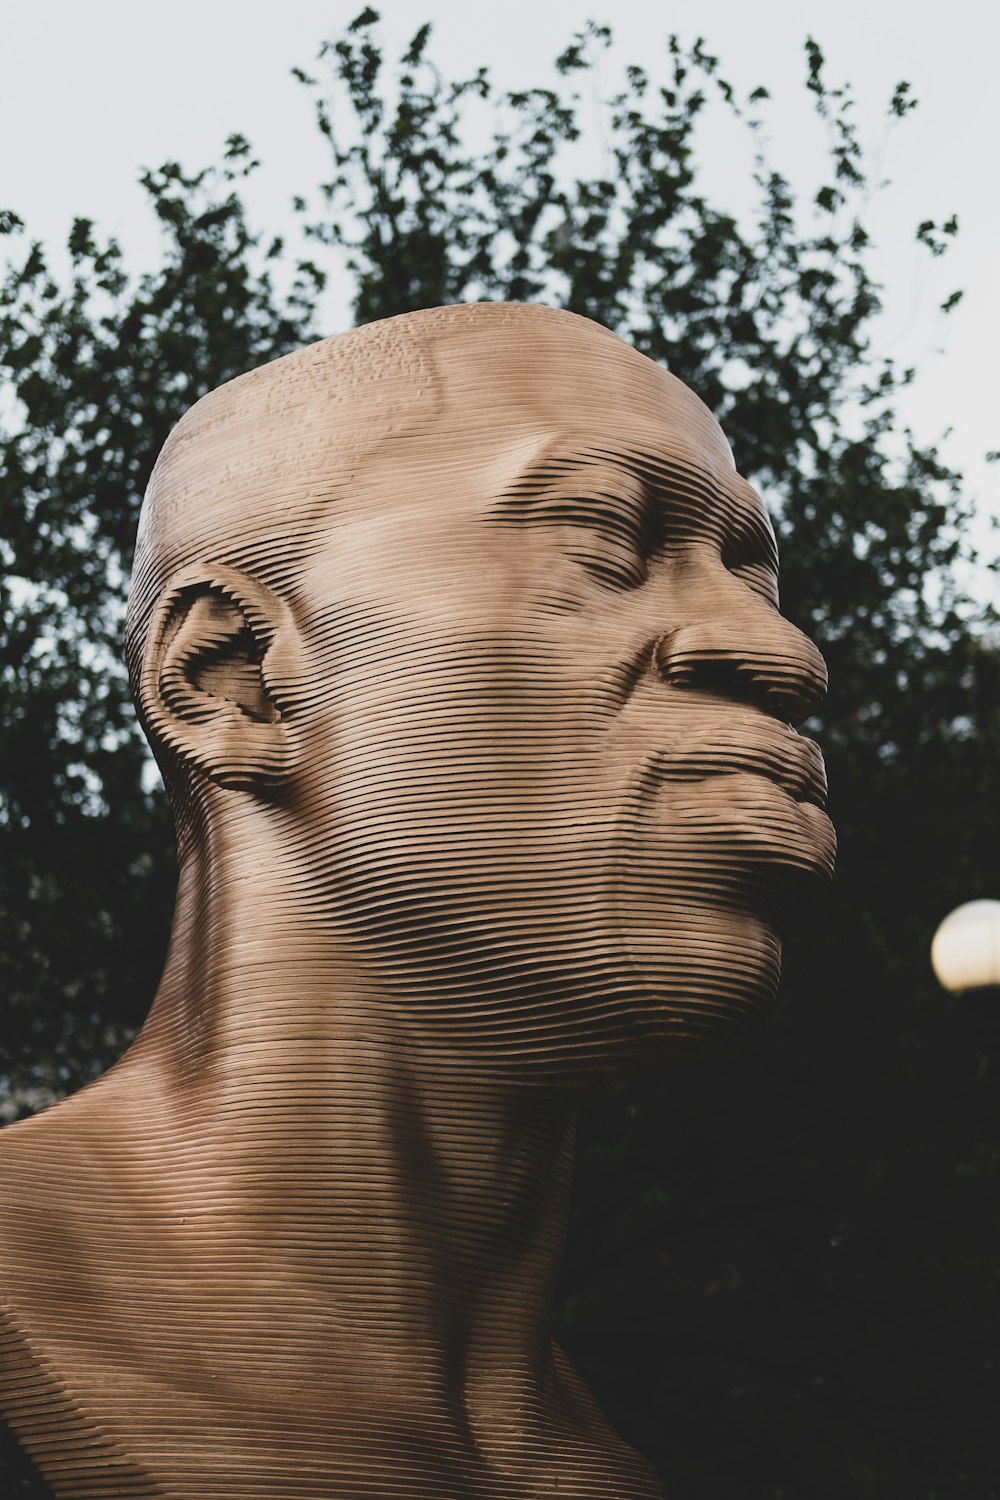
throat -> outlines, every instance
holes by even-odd
[[[110,1444],[155,1480],[157,1495],[250,1499],[263,1491],[338,1500],[346,1493],[388,1497],[439,1495],[445,1500],[530,1500],[543,1495],[654,1497],[660,1493],[647,1466],[617,1438],[550,1337],[552,1302],[565,1234],[572,1162],[573,1111],[562,1094],[421,1065],[420,1053],[355,1033],[289,1066],[264,1050],[205,1053],[183,1088],[140,1046],[112,1073],[39,1122],[26,1190],[34,1201],[39,1177],[73,1185],[59,1241],[36,1284],[29,1256],[17,1301],[25,1343],[100,1422]],[[163,1445],[165,1424],[186,1434],[182,1445]],[[73,1292],[53,1301],[52,1276]]]
[[[358,1034],[312,1050],[307,1063],[281,1066],[289,1051],[256,1043],[249,1058],[217,1057],[193,1085],[165,1099],[159,1129],[152,1130],[147,1089],[142,1141],[131,1177],[140,1230],[151,1185],[157,1201],[160,1251],[178,1293],[210,1284],[237,1358],[255,1360],[254,1348],[272,1349],[273,1380],[310,1363],[325,1385],[392,1394],[396,1403],[451,1402],[472,1418],[477,1408],[533,1399],[552,1382],[551,1312],[568,1217],[574,1126],[572,1103],[561,1093],[423,1066],[419,1052]]]

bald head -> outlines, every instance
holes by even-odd
[[[176,809],[183,863],[221,879],[265,846],[294,861],[287,891],[304,886],[386,984],[426,997],[438,986],[498,985],[500,1037],[512,988],[554,968],[577,1017],[581,993],[594,984],[594,1036],[618,1024],[607,996],[633,985],[632,971],[677,974],[692,954],[714,945],[719,906],[747,904],[745,845],[785,863],[828,863],[829,846],[790,805],[760,804],[734,774],[749,743],[766,772],[785,752],[771,742],[820,694],[824,669],[815,649],[777,614],[775,539],[759,497],[736,472],[727,443],[707,408],[675,378],[592,321],[536,306],[478,304],[406,315],[318,344],[236,380],[198,402],[172,433],[149,484],[127,623],[137,702]],[[774,986],[774,940],[765,914],[739,940],[758,944],[749,982],[731,982],[754,1006]],[[482,1017],[478,987],[467,1016],[448,1023],[476,1034]],[[703,870],[703,927],[689,920],[697,871]],[[594,969],[594,923],[616,979]],[[686,791],[696,754],[703,754],[706,791]],[[504,925],[497,951],[514,955],[497,966],[492,939],[499,910]],[[549,923],[552,892],[566,905],[558,924]],[[568,1010],[549,1019],[559,1048]],[[728,778],[737,800],[715,795]]]
[[[568,312],[530,304],[456,304],[383,320],[318,343],[242,375],[200,399],[172,430],[153,471],[140,519],[126,627],[126,645],[131,675],[136,676],[152,608],[172,578],[201,562],[236,566],[276,587],[293,577],[336,518],[348,523],[365,503],[366,474],[418,449],[460,445],[482,449],[493,439],[562,430],[571,409],[581,427],[615,409],[639,424],[673,424],[723,468],[732,468],[728,447],[708,409],[682,384],[600,325]]]

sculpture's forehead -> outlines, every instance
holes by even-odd
[[[442,414],[448,427],[473,420],[484,429],[509,423],[544,424],[557,428],[598,422],[602,427],[654,424],[667,431],[683,432],[699,444],[715,448],[731,463],[729,448],[709,409],[680,381],[605,329],[576,318],[521,330],[509,328],[498,338],[490,328],[476,328],[458,339],[442,338],[432,345],[441,391]]]
[[[312,483],[350,468],[356,483],[368,468],[384,471],[396,464],[452,468],[488,451],[572,430],[600,438],[607,450],[634,448],[638,434],[669,460],[732,473],[734,460],[721,430],[705,405],[681,382],[604,330],[577,319],[525,328],[460,328],[425,341],[411,354],[362,347],[348,360],[333,339],[254,371],[209,394],[186,415],[167,444],[156,472],[157,487],[206,488],[222,480],[228,484],[287,482],[291,475]]]

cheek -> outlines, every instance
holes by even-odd
[[[328,651],[312,664],[311,679],[319,685],[303,715],[301,760],[306,780],[321,777],[361,814],[367,804],[389,800],[404,819],[408,805],[457,810],[470,797],[481,807],[531,805],[533,797],[552,797],[554,783],[569,792],[591,777],[614,713],[613,688],[602,694],[599,671],[577,664],[565,641],[546,639],[541,631],[523,627],[517,637],[488,633],[474,623],[410,621],[377,630],[367,629],[362,643],[351,652]]]
[[[446,699],[401,704],[402,720],[385,697],[374,706],[359,699],[331,727],[311,778],[310,810],[328,822],[339,847],[351,849],[353,859],[383,862],[386,857],[440,867],[441,878],[447,877],[449,866],[478,854],[491,862],[503,857],[508,872],[532,859],[542,865],[565,864],[570,849],[582,851],[603,837],[619,812],[614,786],[600,784],[607,773],[582,729],[576,736],[560,717],[546,717],[526,703],[475,702],[471,693],[459,707]]]
[[[303,733],[297,812],[332,906],[367,928],[384,952],[436,954],[532,950],[537,964],[541,945],[554,943],[553,926],[567,930],[595,920],[607,879],[624,775],[607,761],[607,716],[593,698],[591,676],[568,672],[564,653],[540,644],[529,655],[504,640],[422,641],[419,648],[398,633],[353,670],[327,669],[325,690]]]

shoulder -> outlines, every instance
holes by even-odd
[[[60,1331],[66,1309],[78,1298],[80,1283],[79,1248],[73,1222],[61,1191],[63,1174],[72,1172],[73,1144],[60,1105],[0,1131],[0,1200],[5,1208],[0,1218],[0,1474],[14,1493],[28,1500],[51,1495],[43,1480],[51,1442],[64,1443],[73,1432],[72,1404],[66,1397],[59,1374]]]
[[[0,1306],[10,1292],[10,1277],[14,1273],[27,1226],[45,1199],[50,1185],[46,1180],[44,1165],[46,1132],[40,1129],[44,1116],[37,1116],[6,1126],[0,1133],[0,1201],[5,1206],[0,1221]]]
[[[4,1127],[0,1132],[0,1199],[5,1207],[0,1222],[0,1269],[6,1269],[9,1256],[14,1255],[25,1231],[41,1217],[43,1206],[51,1206],[54,1183],[53,1147],[58,1148],[59,1129],[55,1118],[62,1106],[56,1105],[43,1113]]]
[[[115,1315],[113,1288],[109,1288],[106,1269],[118,1261],[129,1236],[131,1191],[137,1173],[136,1150],[156,1103],[141,1086],[125,1089],[113,1070],[75,1094],[35,1116],[0,1130],[0,1299],[30,1311],[32,1326],[56,1333],[72,1326],[85,1338],[89,1316],[97,1304],[105,1304],[103,1318],[106,1325]]]
[[[8,1321],[19,1322],[19,1311],[56,1304],[72,1294],[79,1263],[78,1204],[85,1174],[80,1171],[86,1148],[74,1130],[73,1111],[57,1105],[39,1115],[6,1127],[0,1133],[0,1260],[0,1308],[5,1309]]]

